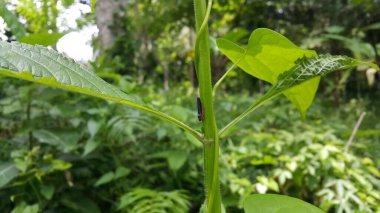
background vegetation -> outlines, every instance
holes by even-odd
[[[94,213],[99,212],[197,212],[203,200],[202,147],[190,134],[184,138],[181,130],[132,109],[88,97],[1,77],[0,89],[0,211],[13,213],[62,212]],[[329,212],[380,212],[380,111],[378,106],[380,99],[380,76],[364,66],[350,72],[334,74],[322,80],[315,102],[309,110],[306,120],[302,121],[296,109],[284,98],[273,102],[239,124],[239,128],[234,128],[230,139],[221,141],[221,190],[228,212],[242,212],[242,201],[248,195],[254,193],[279,193],[300,198],[316,205]],[[196,114],[196,93],[197,83],[194,72],[194,33],[193,6],[190,1],[167,0],[161,1],[142,0],[134,1],[99,0],[93,12],[83,14],[77,21],[77,28],[58,25],[59,16],[67,10],[80,4],[91,4],[72,0],[28,0],[8,1],[0,0],[0,15],[7,25],[3,37],[10,41],[14,40],[56,47],[55,42],[65,34],[97,24],[99,35],[93,39],[94,59],[89,62],[99,76],[128,92],[141,95],[144,100],[190,124],[201,127]],[[259,27],[268,27],[281,33],[305,48],[312,48],[321,53],[343,54],[380,64],[380,2],[376,0],[265,1],[255,0],[219,0],[214,3],[211,21],[211,32],[213,80],[217,80],[230,64],[216,49],[215,38],[223,36],[242,44],[246,43],[251,31]],[[222,123],[226,123],[268,89],[268,85],[237,69],[229,74],[216,99],[216,109]],[[347,143],[354,125],[364,111],[366,115],[352,144]]]

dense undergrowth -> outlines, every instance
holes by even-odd
[[[0,183],[2,188],[0,206],[3,211],[16,213],[28,208],[31,212],[117,212],[147,212],[148,208],[167,212],[197,212],[203,200],[203,186],[199,184],[203,176],[201,146],[191,135],[182,136],[182,130],[129,108],[79,95],[17,81],[0,79],[1,92],[0,111],[0,141],[1,147],[0,154],[1,166],[14,170],[8,181]],[[350,99],[338,108],[325,106],[333,104],[319,98],[310,109],[306,121],[301,121],[299,113],[285,98],[280,98],[239,124],[240,128],[232,129],[231,138],[221,141],[221,189],[228,212],[241,212],[242,200],[251,193],[278,192],[303,199],[331,212],[375,212],[380,210],[380,169],[379,124],[376,120],[378,109],[362,100]],[[159,91],[153,86],[143,88],[124,77],[113,82],[125,91],[141,94],[146,101],[188,123],[201,126],[197,119],[193,89],[182,86],[170,91]],[[216,108],[222,125],[252,102],[255,95],[222,93],[216,97]],[[346,154],[344,150],[355,122],[364,110],[367,114],[354,141]]]

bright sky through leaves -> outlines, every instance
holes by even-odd
[[[91,45],[91,41],[92,37],[96,36],[98,32],[98,28],[94,25],[88,25],[79,31],[71,32],[64,36],[58,41],[57,46],[57,50],[64,53],[70,57],[78,61],[86,62],[93,59],[93,49]],[[57,22],[57,26],[60,31],[65,31],[71,29],[77,29],[76,19],[91,11],[91,7],[87,5],[78,3],[74,3],[73,5],[66,9],[59,4],[58,8],[63,11],[58,18]],[[5,34],[6,26],[3,19],[0,16],[0,40],[5,40],[6,38]],[[16,5],[17,1],[16,1],[11,2]]]

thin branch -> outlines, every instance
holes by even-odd
[[[214,86],[213,89],[213,95],[215,98],[216,91],[220,85],[221,83],[232,70],[234,70],[234,69],[236,66],[236,64],[233,64],[224,74],[217,82]]]
[[[354,137],[355,137],[358,130],[366,114],[366,112],[362,112],[360,116],[355,125],[351,135],[345,147],[345,151],[343,152],[347,153],[349,149],[353,142]]]
[[[219,136],[222,137],[227,133],[227,131],[233,127],[244,118],[249,114],[260,107],[267,102],[280,95],[282,93],[274,94],[271,92],[269,92],[259,98],[256,102],[251,105],[244,111],[238,116],[219,131]]]

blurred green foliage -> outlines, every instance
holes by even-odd
[[[2,79],[2,90],[8,98],[1,100],[1,153],[2,164],[13,165],[15,174],[1,189],[0,194],[4,198],[0,208],[10,210],[16,206],[29,207],[35,205],[47,212],[87,212],[79,207],[85,205],[93,206],[94,211],[117,211],[126,196],[138,196],[130,193],[143,193],[142,199],[149,199],[150,193],[169,193],[180,203],[191,203],[190,208],[196,211],[202,202],[203,186],[199,184],[203,174],[201,149],[200,144],[190,135],[184,138],[181,130],[128,108],[82,96],[33,85],[27,85],[18,90]],[[358,102],[347,103],[338,112],[333,108],[329,108],[320,103],[312,106],[307,120],[302,122],[294,106],[283,98],[266,107],[240,124],[245,130],[235,127],[231,138],[222,142],[221,187],[229,212],[237,212],[242,206],[242,200],[249,194],[255,192],[276,192],[301,198],[331,211],[354,209],[370,212],[379,208],[379,144],[379,134],[359,134],[348,153],[344,153],[345,141],[358,115],[366,106]],[[197,121],[194,102],[190,90],[181,87],[169,94],[163,90],[152,92],[153,86],[138,90],[146,95],[146,101],[152,100],[160,108],[187,122],[196,125]],[[223,119],[226,123],[245,106],[250,104],[252,97],[246,94],[238,96],[226,94],[219,98],[218,114],[223,114]],[[378,123],[373,126],[378,114],[370,111],[361,129],[376,131],[380,128]],[[183,196],[175,192],[179,189],[192,193],[193,197]],[[132,203],[123,208],[128,211],[142,204]],[[27,101],[31,101],[28,121]],[[27,100],[31,91],[34,98]],[[138,188],[145,188],[147,195]]]

